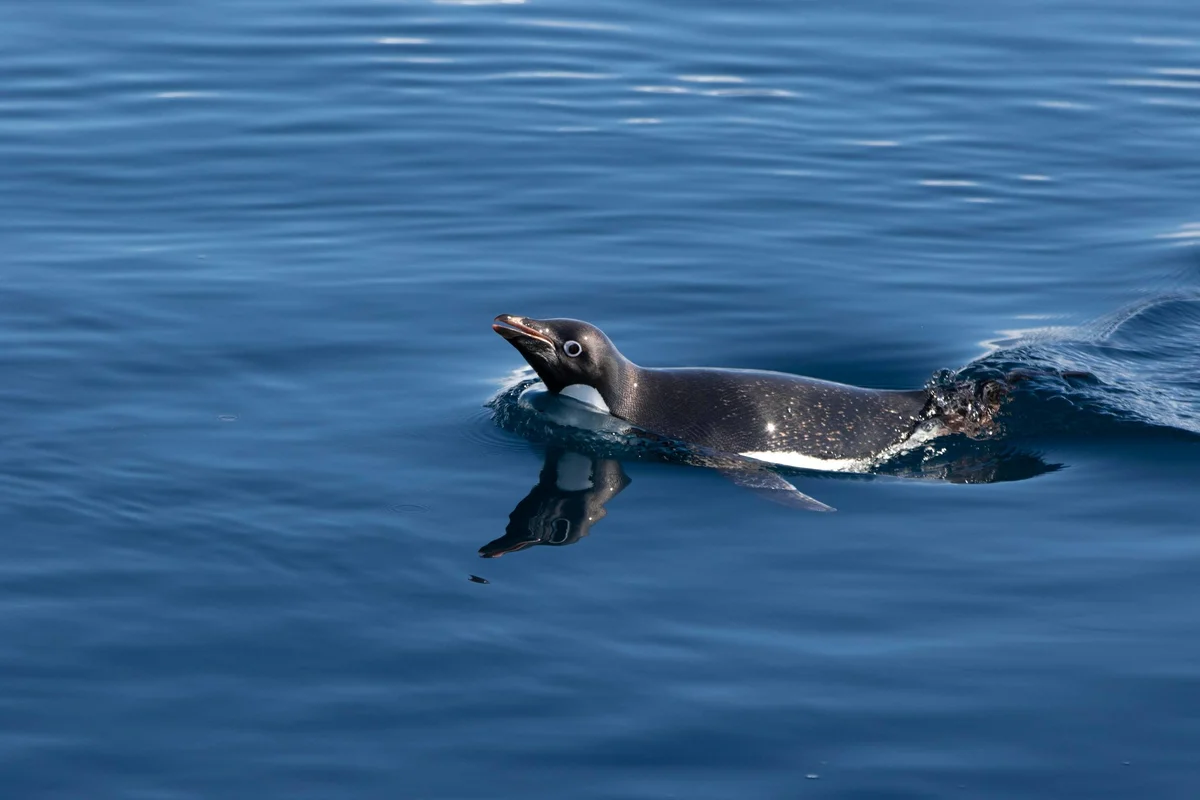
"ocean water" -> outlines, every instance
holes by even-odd
[[[8,3],[0,5],[0,787],[6,798],[1196,798],[1200,786],[1200,154],[1200,12],[1187,0],[858,3],[504,0],[296,0]],[[637,363],[774,369],[880,388],[918,388],[941,369],[972,376],[1027,370],[995,439],[940,441],[865,476],[787,473],[800,490],[839,510],[816,515],[765,502],[711,471],[537,422],[510,389],[525,380],[519,355],[489,329],[497,313],[589,319]],[[552,474],[564,462],[600,475],[593,492],[564,491]]]

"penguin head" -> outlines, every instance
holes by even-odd
[[[550,392],[557,393],[568,387],[582,385],[596,390],[611,406],[610,391],[619,382],[621,368],[626,363],[624,358],[600,329],[588,323],[572,319],[557,319],[539,320],[513,315],[496,316],[492,328],[518,350],[537,374]]]

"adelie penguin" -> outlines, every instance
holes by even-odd
[[[954,431],[973,435],[987,430],[1008,389],[995,380],[975,387],[968,413],[940,402],[929,389],[905,391],[869,389],[773,371],[698,367],[648,368],[633,363],[594,325],[574,319],[539,320],[513,315],[496,316],[492,328],[519,351],[551,393],[569,396],[652,434],[687,444],[713,456],[713,463],[738,483],[766,492],[772,499],[815,510],[833,510],[799,493],[779,476],[752,466],[773,464],[814,470],[862,472],[891,452],[898,452],[920,432],[922,440]]]

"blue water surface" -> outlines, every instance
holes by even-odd
[[[184,0],[0,3],[0,794],[7,798],[1195,798],[1200,790],[1200,258],[1200,13],[1190,0],[853,3],[509,0]],[[875,477],[792,474],[797,487],[840,510],[814,515],[765,502],[709,469],[592,450],[581,454],[623,478],[586,535],[487,547],[534,510],[568,503],[538,477],[563,444],[495,417],[523,361],[488,325],[497,313],[584,318],[601,326],[629,358],[649,366],[712,365],[780,370],[881,388],[918,388],[938,370],[1035,371],[1008,408],[1004,435],[985,453],[951,440]]]

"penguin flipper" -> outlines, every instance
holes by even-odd
[[[748,469],[719,469],[725,477],[737,485],[750,490],[763,499],[798,510],[822,512],[832,512],[836,509],[802,493],[796,487],[779,475],[769,470],[752,468]]]

